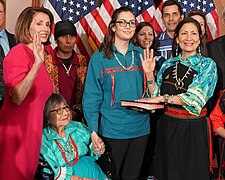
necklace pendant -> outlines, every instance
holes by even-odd
[[[183,89],[184,85],[184,82],[183,82],[185,78],[188,78],[188,74],[189,76],[191,71],[192,71],[191,67],[193,66],[190,66],[182,78],[178,78],[178,63],[179,63],[177,60],[175,67],[174,72],[173,70],[174,74],[173,73],[174,77],[174,78],[176,81],[174,85],[176,89],[176,90]]]
[[[181,90],[184,86],[184,85],[183,81],[179,80],[175,83],[176,90],[180,90],[179,89]]]
[[[63,69],[64,68],[66,73],[68,77],[69,79],[70,77],[70,73],[69,75],[72,65],[71,63],[68,69],[67,68],[62,62]]]
[[[66,71],[67,76],[70,78],[69,71]]]

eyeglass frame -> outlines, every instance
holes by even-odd
[[[129,21],[129,22],[124,19],[120,19],[122,20],[118,20],[113,23],[118,23],[120,27],[125,27],[129,24],[130,29],[131,28],[135,28],[136,26],[136,24],[135,20],[133,20]],[[132,24],[134,21],[134,26],[131,26],[131,22]],[[121,25],[122,24],[124,25]]]
[[[70,110],[70,109],[69,105],[65,105],[64,107],[56,109],[50,110],[50,114],[51,112],[55,112],[59,115],[62,115],[65,109],[66,112],[69,112]]]

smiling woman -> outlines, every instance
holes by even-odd
[[[174,46],[173,51],[174,57],[169,59],[164,62],[157,76],[157,80],[148,85],[150,98],[145,98],[138,100],[139,102],[150,103],[164,103],[165,107],[163,115],[159,119],[157,128],[156,155],[154,173],[156,179],[168,179],[179,180],[184,178],[189,180],[196,179],[210,179],[210,170],[212,170],[210,144],[210,125],[207,119],[207,114],[206,103],[213,94],[216,85],[217,75],[216,64],[212,59],[201,56],[198,52],[198,48],[201,43],[201,28],[199,22],[192,18],[186,18],[179,22],[175,30],[174,39]],[[153,52],[146,49],[142,61],[143,68],[148,81],[152,80],[154,67]]]
[[[182,59],[186,59],[184,58],[191,56],[196,55],[196,50],[199,48],[201,40],[200,41],[198,30],[196,26],[192,23],[185,23],[180,30],[179,34],[176,41],[177,41],[177,43],[180,47],[182,50]]]
[[[48,43],[54,20],[51,12],[47,9],[39,7],[35,8],[31,7],[27,7],[22,11],[17,20],[15,36],[19,44],[12,49],[7,55],[4,60],[3,67],[4,65],[3,73],[6,86],[6,98],[0,113],[0,136],[5,138],[0,139],[1,148],[0,149],[0,170],[0,176],[2,180],[10,179],[27,180],[34,179],[34,175],[36,170],[41,146],[42,124],[40,120],[43,118],[43,111],[45,102],[52,92],[53,88],[52,83],[43,64],[44,60],[44,44]],[[4,173],[7,171],[6,170],[14,173]]]
[[[138,179],[139,174],[148,136],[150,130],[149,119],[149,114],[129,109],[125,107],[121,107],[121,100],[133,100],[142,97],[144,90],[144,76],[141,65],[140,56],[144,51],[140,48],[135,46],[131,41],[134,35],[136,26],[134,13],[127,7],[121,7],[113,12],[112,18],[108,27],[108,31],[99,50],[94,53],[90,60],[85,84],[85,88],[83,98],[83,111],[88,124],[89,129],[93,136],[97,133],[101,135],[105,143],[107,144],[106,149],[111,152],[115,168],[112,179]],[[93,144],[96,141],[92,138]]]

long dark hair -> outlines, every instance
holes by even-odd
[[[136,26],[135,33],[135,39],[134,37],[133,42],[134,44],[139,46],[138,39],[137,41],[137,36],[139,32],[142,28],[146,27],[146,26],[151,28],[153,31],[153,36],[154,38],[152,44],[150,48],[156,50],[155,45],[155,32],[154,28],[151,23],[147,22],[141,22]]]
[[[197,15],[202,17],[204,21],[205,25],[205,33],[204,38],[207,43],[208,39],[208,33],[206,27],[207,23],[205,15],[201,10],[191,10],[188,14],[187,18],[188,17],[191,17]]]
[[[201,39],[202,34],[201,27],[199,23],[199,22],[192,18],[188,17],[179,22],[175,30],[173,41],[172,51],[173,53],[173,57],[175,57],[182,51],[179,45],[178,43],[177,45],[176,39],[178,38],[180,30],[183,26],[185,24],[190,23],[194,24],[197,28],[199,35],[200,42],[199,46],[201,47],[203,42],[202,41],[202,37]],[[178,48],[178,52],[176,52],[177,46]]]
[[[117,9],[116,9],[113,14],[112,17],[110,24],[109,24],[107,33],[103,41],[100,46],[99,50],[104,52],[104,57],[109,58],[113,57],[112,56],[113,51],[112,48],[113,43],[114,45],[115,39],[115,32],[112,31],[112,27],[114,27],[118,17],[121,12],[132,12],[130,13],[134,14],[132,10],[130,8],[126,7],[121,7]]]
[[[208,32],[206,27],[207,25],[207,23],[205,15],[201,10],[192,10],[188,13],[188,17],[191,17],[197,15],[203,18],[205,26],[204,28],[205,30],[205,34],[203,35],[202,33],[202,38],[203,42],[201,46],[201,54],[206,57],[208,56],[208,51],[206,45],[207,42],[209,41],[208,36]]]

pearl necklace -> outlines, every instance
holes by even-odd
[[[69,72],[70,72],[72,65],[71,63],[68,69],[67,68],[62,62],[62,64],[65,70],[68,77],[70,78]]]
[[[178,63],[179,63],[177,60],[175,67],[174,71],[173,69],[174,74],[172,75],[174,75],[174,79],[176,80],[175,84],[176,90],[182,89],[184,86],[184,82],[182,81],[186,78],[188,78],[188,74],[189,76],[191,71],[192,71],[191,67],[192,68],[191,64],[190,66],[182,78],[178,78],[178,72],[177,74],[178,70]]]
[[[115,51],[113,54],[116,60],[123,69],[127,71],[131,69],[132,69],[134,62],[134,53],[132,50],[132,62],[130,66],[129,67],[125,67],[119,60],[116,54],[115,55]]]

